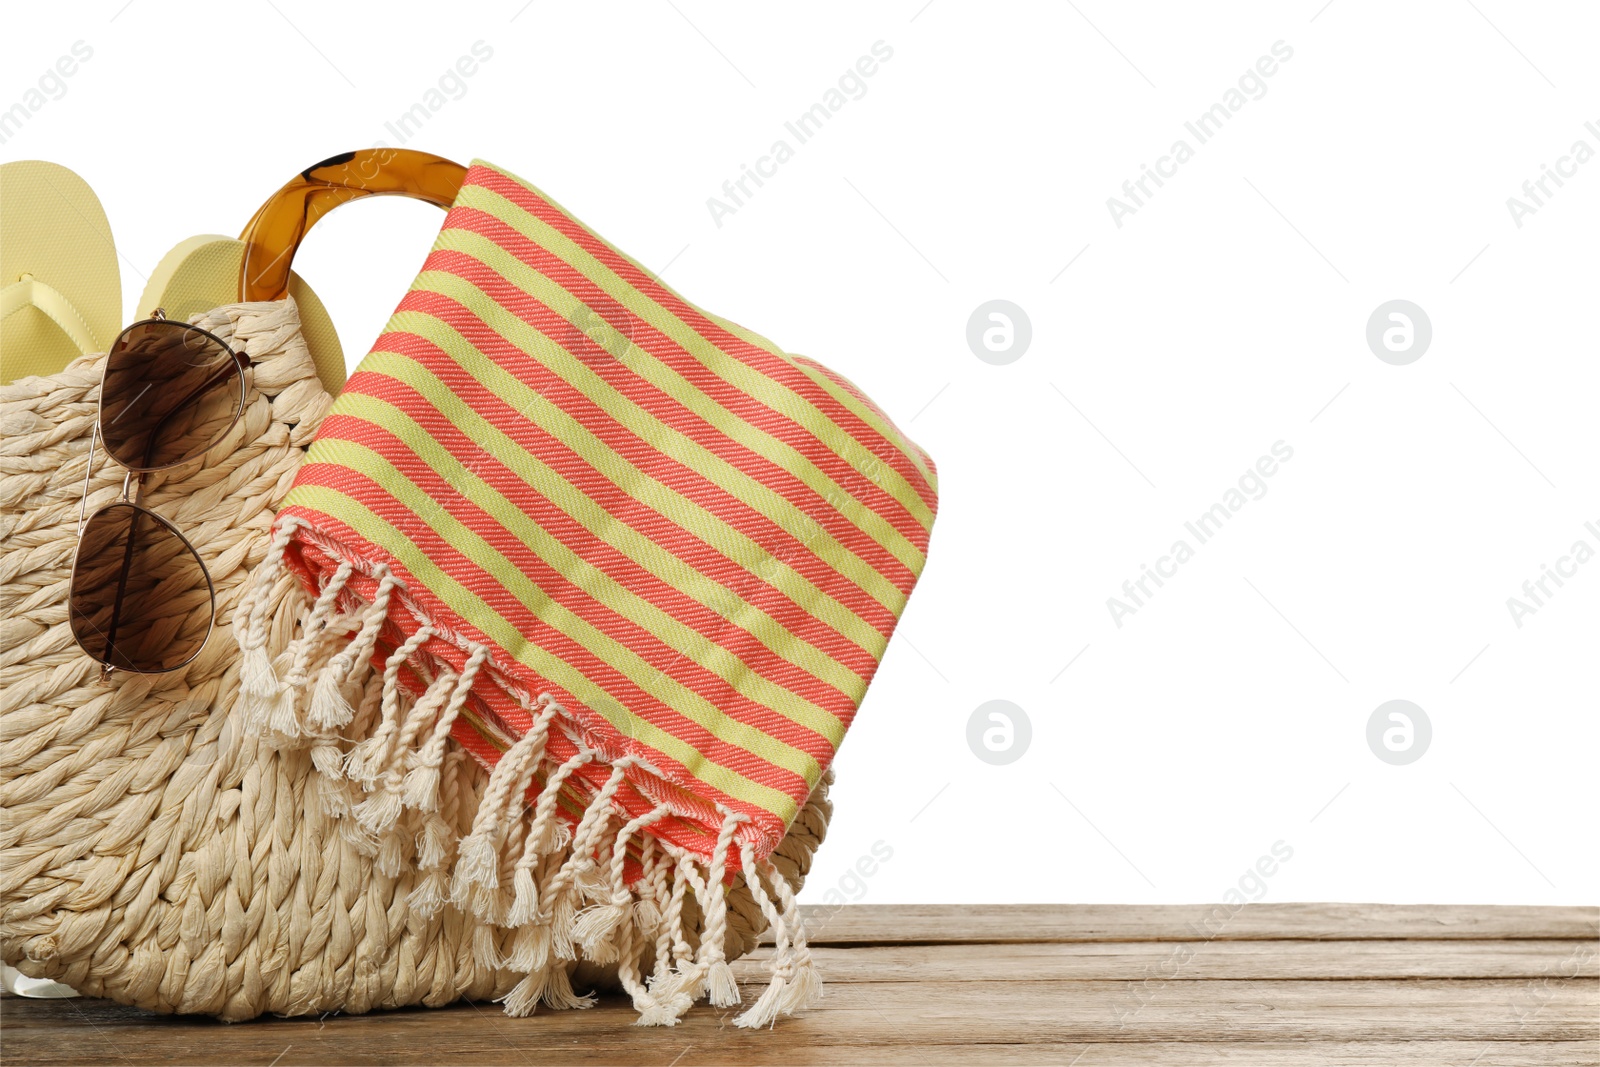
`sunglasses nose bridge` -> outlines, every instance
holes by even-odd
[[[76,534],[81,541],[90,518],[87,508],[95,462],[95,453],[99,432],[98,420],[91,436],[90,448],[87,456],[84,483],[80,503],[80,511]],[[142,491],[144,475],[126,468],[118,502],[138,504]]]

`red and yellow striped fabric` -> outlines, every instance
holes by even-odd
[[[418,278],[323,423],[279,519],[295,527],[285,557],[314,594],[346,562],[349,591],[372,600],[384,573],[399,578],[374,665],[427,624],[426,654],[461,673],[473,648],[490,649],[450,735],[489,767],[533,726],[537,694],[552,694],[571,728],[549,731],[545,759],[559,763],[585,744],[601,756],[573,770],[574,810],[606,785],[617,759],[633,756],[611,803],[632,818],[667,805],[651,832],[701,857],[709,857],[728,811],[743,813],[738,836],[764,857],[777,843],[836,753],[924,564],[937,501],[934,463],[847,379],[689,303],[523,180],[476,161]]]

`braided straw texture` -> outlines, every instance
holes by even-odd
[[[59,374],[0,387],[0,798],[0,957],[29,976],[59,980],[83,993],[157,1011],[212,1014],[227,1019],[374,1009],[504,997],[522,975],[480,963],[472,945],[481,923],[448,904],[427,918],[406,904],[418,876],[410,863],[386,874],[323,807],[308,749],[268,747],[236,718],[239,652],[229,625],[247,576],[266,554],[270,523],[331,400],[318,383],[292,301],[225,306],[194,320],[252,357],[245,413],[204,462],[149,477],[142,501],[173,521],[200,551],[216,586],[218,623],[203,652],[184,670],[154,676],[117,674],[107,686],[70,636],[66,602],[103,356],[84,357]],[[797,890],[832,812],[824,780],[772,859]],[[468,832],[489,775],[462,752],[448,759],[441,813],[459,836]],[[767,921],[741,879],[729,900],[727,951],[730,958],[751,949]],[[97,454],[88,509],[118,498],[124,472]],[[580,987],[614,983],[615,969],[583,964],[572,978]],[[272,624],[292,630],[296,612],[280,610]],[[684,913],[697,930],[700,916],[692,898]]]

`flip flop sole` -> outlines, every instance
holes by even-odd
[[[28,376],[54,374],[82,354],[106,350],[121,328],[122,296],[119,263],[109,223],[98,198],[84,180],[66,167],[44,161],[24,160],[0,164],[0,286],[7,312],[0,326],[0,384]]]
[[[238,301],[239,277],[245,245],[242,241],[219,235],[201,235],[185,239],[166,253],[152,273],[137,306],[136,318],[145,319],[158,306],[173,320],[186,321],[197,314]],[[341,390],[347,375],[342,348],[328,310],[307,283],[296,274],[291,274],[289,290],[298,307],[302,332],[324,388],[333,396]]]

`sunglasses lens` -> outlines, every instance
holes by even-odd
[[[121,333],[108,354],[101,393],[100,431],[108,452],[120,464],[132,470],[157,470],[199,457],[225,434],[242,411],[244,400],[244,374],[230,349],[203,331],[177,322],[155,321],[136,324]]]
[[[208,637],[215,611],[214,596],[208,576],[193,549],[175,529],[151,513],[130,503],[109,505],[91,517],[81,539],[70,591],[69,612],[73,635],[86,653],[98,662],[141,674],[174,670],[194,658]]]

